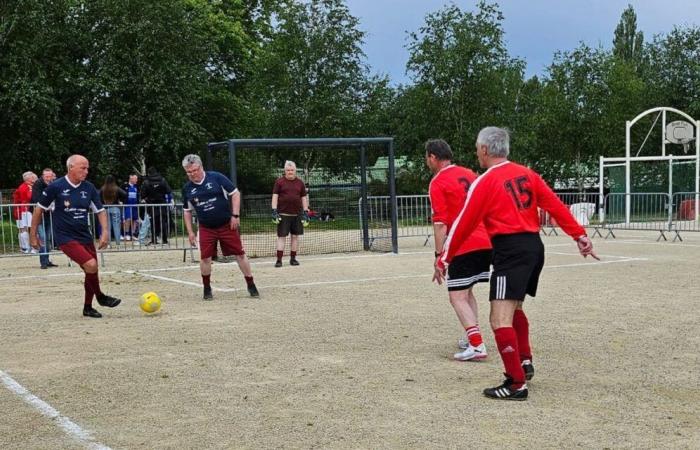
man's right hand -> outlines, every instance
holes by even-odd
[[[278,214],[278,210],[273,208],[272,211],[272,220],[274,224],[279,224],[281,221],[281,217],[279,213]]]
[[[39,240],[37,235],[36,232],[30,232],[30,246],[35,249],[38,250],[39,248]]]
[[[577,245],[580,253],[584,258],[590,255],[592,257],[597,260],[601,260],[593,251],[593,244],[590,238],[586,236],[583,236],[577,240]]]
[[[188,235],[189,241],[192,247],[196,247],[197,241],[197,239],[195,233],[191,232],[189,232]]]

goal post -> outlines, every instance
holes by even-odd
[[[398,253],[398,210],[396,192],[396,171],[393,137],[367,137],[363,138],[292,138],[270,139],[231,139],[207,144],[206,169],[226,172],[236,186],[247,185],[243,194],[242,213],[247,215],[248,223],[242,222],[241,228],[252,242],[251,230],[256,237],[254,244],[246,243],[246,250],[251,247],[251,256],[262,256],[274,251],[275,230],[269,217],[270,201],[274,179],[282,175],[282,165],[285,160],[296,161],[298,175],[307,186],[311,210],[323,209],[324,219],[331,217],[336,223],[311,222],[311,226],[305,229],[302,245],[307,253],[326,253],[365,250],[384,250]],[[379,183],[390,197],[389,208],[379,226],[369,209],[368,196],[377,194],[371,191]],[[378,245],[371,240],[371,226],[388,227],[389,234],[382,244]],[[381,177],[377,176],[377,157],[384,161]]]

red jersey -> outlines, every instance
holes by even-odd
[[[280,214],[291,215],[299,215],[302,211],[302,198],[307,195],[305,183],[298,178],[291,180],[284,177],[277,179],[273,188],[273,194],[278,194],[278,200],[277,209]]]
[[[440,170],[432,179],[429,186],[429,195],[431,203],[433,223],[441,223],[446,225],[448,234],[465,203],[470,185],[477,179],[477,175],[469,169],[455,165],[450,165]],[[483,224],[478,224],[473,233],[459,243],[455,255],[460,255],[477,250],[492,249],[490,239]]]
[[[524,166],[509,161],[505,161],[491,167],[471,185],[464,208],[459,215],[446,241],[443,261],[448,262],[458,253],[462,241],[469,237],[483,221],[489,236],[512,234],[525,232],[538,233],[540,229],[538,213],[538,207],[548,211],[566,233],[576,239],[586,234],[585,229],[577,222],[568,209],[536,172]]]
[[[32,185],[24,182],[14,191],[13,196],[13,203],[18,204],[25,204],[27,205],[31,203],[32,195]],[[22,214],[29,211],[29,206],[14,206],[14,218],[17,220],[21,220]]]

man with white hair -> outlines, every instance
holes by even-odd
[[[18,230],[18,237],[20,248],[23,253],[37,253],[33,249],[32,251],[29,240],[29,230],[32,220],[32,215],[29,204],[31,203],[32,195],[32,188],[38,177],[32,171],[23,172],[23,183],[13,192],[13,201],[16,205],[14,208],[14,216]]]
[[[284,176],[277,179],[274,185],[271,204],[273,220],[277,225],[277,237],[276,254],[277,260],[274,267],[282,267],[282,260],[287,236],[291,233],[290,244],[290,265],[300,265],[296,258],[299,242],[299,236],[304,234],[304,226],[309,220],[309,206],[306,186],[303,181],[296,176],[296,164],[292,161],[286,161],[284,167]]]
[[[199,242],[200,254],[200,267],[203,284],[203,300],[214,300],[210,280],[212,268],[212,257],[216,255],[217,243],[221,245],[223,256],[234,255],[246,282],[248,294],[252,297],[260,297],[254,281],[250,263],[244,251],[239,232],[240,222],[240,193],[232,181],[219,172],[204,170],[201,159],[198,155],[188,154],[181,163],[189,179],[182,189],[182,199],[184,207],[184,220],[190,243],[194,246]],[[199,240],[194,232],[192,222],[192,210],[196,212],[199,224]]]
[[[471,186],[464,206],[446,240],[443,254],[436,262],[436,267],[443,273],[464,240],[483,222],[492,241],[494,254],[490,286],[490,322],[505,369],[506,379],[502,385],[484,390],[484,395],[492,399],[525,400],[529,394],[526,382],[534,376],[529,338],[529,323],[522,307],[526,294],[535,297],[540,273],[544,264],[544,248],[540,236],[538,208],[548,211],[563,230],[575,240],[581,255],[596,258],[591,240],[566,207],[536,172],[524,166],[508,161],[509,149],[509,134],[507,130],[495,127],[486,127],[479,132],[476,144],[476,153],[481,167],[488,169]]]
[[[89,168],[89,161],[84,156],[75,154],[69,157],[66,163],[67,175],[51,183],[44,189],[40,198],[32,221],[31,236],[31,246],[37,249],[40,245],[36,229],[42,219],[42,214],[53,207],[54,241],[64,254],[79,265],[84,272],[84,289],[85,293],[83,311],[83,316],[99,319],[103,315],[91,306],[94,296],[101,306],[113,308],[120,304],[122,300],[104,294],[100,287],[96,249],[88,217],[90,210],[94,212],[103,230],[108,230],[107,214],[101,202],[99,193],[93,184],[86,180]],[[99,239],[98,249],[106,248],[109,242],[109,233],[102,233]]]

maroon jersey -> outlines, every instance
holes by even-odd
[[[584,228],[577,222],[568,209],[536,172],[524,166],[509,161],[505,161],[490,168],[471,185],[464,207],[451,230],[445,245],[443,261],[448,262],[457,254],[461,242],[471,235],[482,221],[490,237],[525,232],[538,233],[540,229],[538,213],[538,207],[548,211],[566,233],[576,239],[587,234]]]
[[[281,177],[277,179],[273,188],[273,193],[278,195],[277,209],[280,214],[293,215],[299,215],[302,211],[302,198],[306,196],[306,186],[298,177],[292,180],[288,180],[286,177]]]
[[[449,165],[438,172],[431,181],[429,187],[433,223],[441,223],[446,225],[448,234],[464,205],[470,185],[476,180],[477,176],[472,170],[456,165]],[[483,224],[479,224],[471,235],[459,243],[455,256],[478,250],[492,249],[490,239]]]

